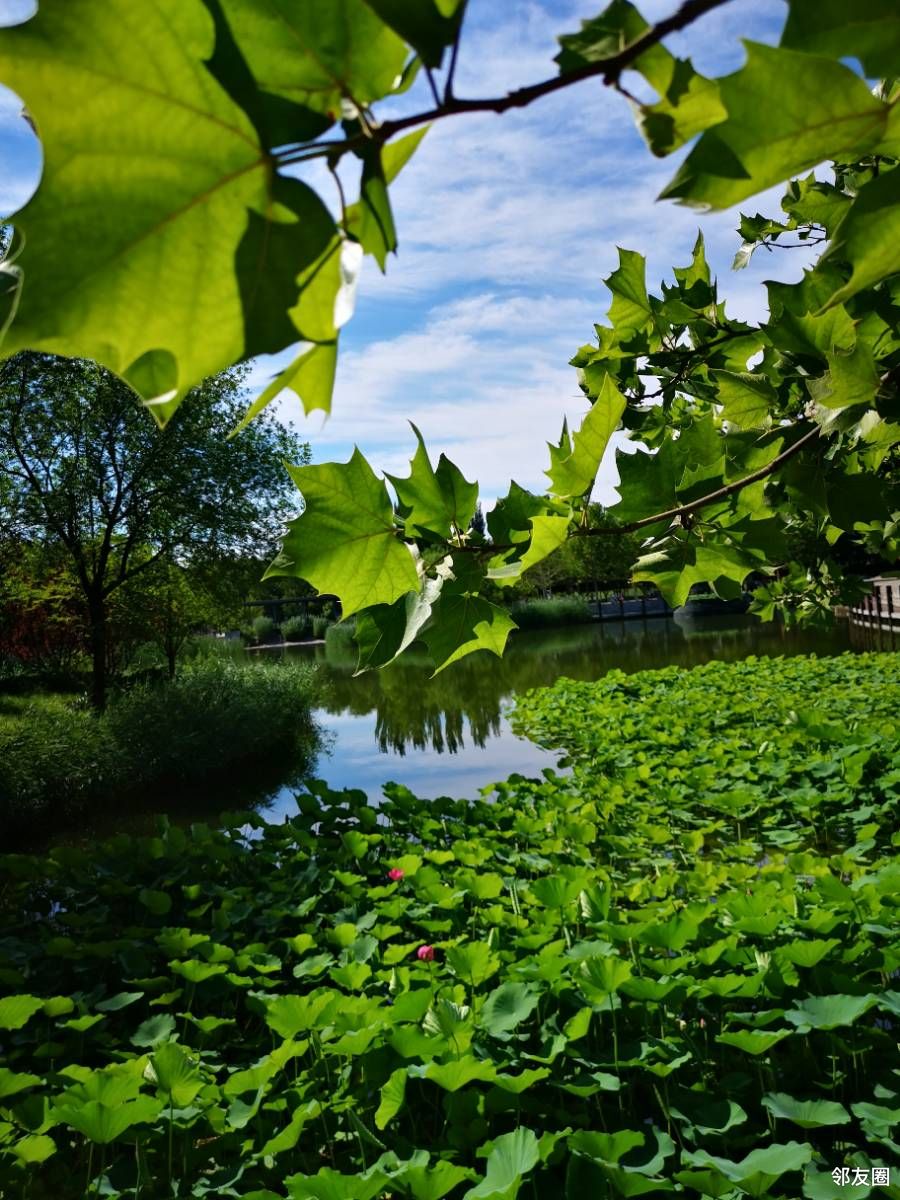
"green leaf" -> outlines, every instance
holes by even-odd
[[[476,584],[473,568],[454,560],[453,569],[457,578],[453,584],[445,584],[441,595],[433,610],[433,623],[422,636],[435,666],[435,674],[466,655],[481,650],[487,650],[500,657],[503,653],[509,633],[517,627],[506,610],[485,600],[469,588]]]
[[[647,327],[652,321],[652,312],[646,286],[646,261],[643,254],[619,247],[618,252],[620,265],[604,282],[614,297],[607,316],[619,342],[626,343],[635,335]]]
[[[12,1145],[11,1150],[19,1161],[28,1164],[38,1164],[44,1162],[56,1152],[57,1147],[53,1139],[45,1134],[38,1135],[27,1135]]]
[[[418,444],[416,452],[410,463],[410,475],[404,479],[387,474],[394,487],[404,511],[407,536],[413,537],[430,534],[446,540],[454,532],[465,533],[474,514],[478,497],[478,484],[466,481],[457,467],[442,454],[436,472],[432,466],[420,431],[412,425]]]
[[[277,997],[269,1002],[266,1013],[266,1023],[284,1038],[293,1038],[297,1033],[309,1031],[316,1028],[328,1008],[334,1004],[338,993],[323,990],[302,996],[298,995],[290,995]]]
[[[380,1130],[384,1130],[389,1123],[399,1112],[404,1104],[407,1073],[406,1068],[401,1068],[392,1072],[386,1083],[382,1086],[380,1094],[381,1100],[375,1115],[375,1125]]]
[[[81,1133],[90,1141],[101,1144],[107,1144],[116,1140],[128,1129],[137,1124],[154,1123],[162,1111],[163,1103],[148,1096],[141,1096],[134,1100],[120,1104],[113,1108],[94,1100],[78,1105],[57,1105],[54,1109],[55,1116]]]
[[[662,549],[652,551],[641,556],[632,575],[634,582],[651,582],[656,584],[670,605],[677,607],[685,603],[693,586],[698,583],[711,583],[717,590],[728,582],[734,583],[738,595],[745,579],[758,565],[755,560],[730,542],[709,540],[701,544],[688,537],[672,537],[665,542]]]
[[[134,1003],[146,994],[143,992],[120,992],[98,1003],[94,1006],[98,1012],[113,1012],[118,1011]]]
[[[703,1150],[693,1152],[685,1151],[682,1155],[683,1161],[692,1165],[713,1167],[727,1179],[739,1185],[740,1189],[751,1197],[762,1197],[768,1194],[772,1184],[787,1172],[799,1170],[810,1161],[813,1152],[811,1145],[790,1142],[785,1144],[777,1144],[750,1152],[746,1157],[738,1162],[713,1156]]]
[[[829,370],[822,378],[809,381],[810,394],[816,402],[829,409],[838,409],[855,405],[873,405],[880,383],[871,350],[863,342],[858,342],[852,351],[831,353],[827,355]]]
[[[481,1014],[481,1023],[492,1036],[504,1035],[527,1019],[538,1005],[539,994],[536,988],[528,984],[520,983],[505,983],[492,991],[486,1001]]]
[[[357,620],[355,636],[358,652],[357,674],[368,669],[385,666],[400,654],[416,640],[430,618],[449,571],[449,558],[437,566],[435,578],[424,577],[421,592],[410,592],[392,605],[374,606],[361,613]]]
[[[5,355],[27,348],[95,359],[131,381],[163,422],[188,390],[211,374],[260,349],[247,341],[245,304],[267,262],[252,252],[238,262],[252,213],[263,223],[298,225],[299,215],[273,199],[271,165],[249,118],[212,77],[204,64],[214,51],[213,18],[200,0],[160,0],[141,16],[141,54],[134,53],[131,5],[125,0],[77,9],[61,0],[50,0],[26,23],[0,31],[0,78],[25,101],[43,140],[44,170],[40,188],[13,221],[25,244],[18,262],[23,281],[15,319],[2,346]],[[304,267],[310,250],[301,237],[295,248],[297,274]],[[322,205],[307,188],[304,193],[319,219]],[[166,289],[166,303],[158,303],[158,288]]]
[[[745,41],[748,57],[746,67],[719,81],[721,99],[729,118],[704,134],[661,196],[699,207],[726,208],[829,158],[858,157],[875,148],[885,136],[890,109],[870,92],[864,81],[840,63],[797,52]]]
[[[17,1073],[5,1067],[0,1067],[0,1100],[1,1100],[42,1083],[42,1077],[27,1073]]]
[[[568,1145],[573,1152],[600,1162],[615,1164],[628,1152],[644,1143],[645,1138],[643,1133],[630,1130],[621,1130],[611,1134],[583,1131],[578,1131],[570,1137]]]
[[[850,6],[843,0],[790,0],[788,17],[780,42],[785,47],[839,59],[854,57],[862,62],[866,75],[873,78],[887,78],[895,75],[900,51],[900,12],[893,0],[863,0]]]
[[[171,910],[172,904],[171,897],[165,892],[157,890],[144,888],[139,891],[138,898],[142,905],[155,915],[165,915]]]
[[[440,1200],[455,1188],[461,1181],[473,1178],[473,1172],[443,1160],[439,1160],[427,1166],[417,1166],[409,1169],[404,1173],[403,1185],[409,1188],[415,1200]]]
[[[355,231],[365,252],[374,256],[383,273],[386,266],[387,255],[397,250],[397,235],[379,146],[367,147],[363,157],[363,168],[359,206],[359,220]]]
[[[786,1119],[806,1129],[843,1124],[850,1122],[850,1115],[842,1105],[836,1102],[822,1100],[814,1101],[801,1101],[783,1093],[769,1093],[762,1097],[761,1103],[774,1117]]]
[[[397,537],[392,506],[384,482],[379,480],[357,448],[348,463],[292,467],[288,469],[306,504],[303,514],[289,523],[282,551],[265,575],[296,575],[309,581],[321,593],[339,596],[345,617],[364,608],[383,603],[391,604],[409,591],[418,591],[418,577],[412,554]]]
[[[22,1028],[34,1014],[43,1008],[43,1000],[31,995],[11,995],[0,1000],[0,1029],[11,1030]]]
[[[279,373],[250,406],[234,432],[239,433],[270,403],[285,390],[290,390],[299,398],[307,415],[315,410],[330,412],[337,364],[337,341],[331,341],[304,347],[298,356],[283,371]]]
[[[512,1200],[517,1195],[524,1176],[536,1166],[540,1159],[538,1140],[532,1131],[522,1126],[513,1132],[502,1135],[494,1140],[487,1158],[485,1177],[479,1184],[465,1192],[464,1200]]]
[[[841,223],[821,262],[848,260],[853,268],[850,280],[834,291],[828,302],[829,308],[841,304],[861,291],[900,271],[900,171],[895,169],[871,180],[862,187]]]
[[[470,942],[465,944],[448,949],[446,953],[446,962],[452,972],[471,986],[476,987],[494,975],[500,969],[500,958],[492,952],[485,942]]]
[[[470,1055],[466,1055],[446,1063],[429,1062],[423,1065],[416,1064],[408,1068],[409,1077],[428,1079],[449,1092],[455,1092],[469,1083],[476,1081],[492,1082],[495,1076],[495,1068],[492,1062],[476,1059]]]
[[[146,1047],[151,1048],[169,1039],[174,1032],[176,1024],[175,1019],[171,1014],[165,1013],[148,1018],[140,1025],[131,1039],[131,1044],[138,1047]]]
[[[631,66],[645,77],[661,98],[657,104],[641,106],[641,127],[653,152],[660,155],[667,153],[726,116],[718,98],[718,84],[697,74],[689,62],[677,59],[662,45],[655,45],[636,58]],[[564,50],[555,58],[563,74],[616,54],[650,28],[634,6],[625,0],[614,0],[599,17],[583,22],[580,33],[559,37]]]
[[[361,0],[307,0],[299,6],[290,0],[270,0],[262,9],[255,0],[220,0],[231,31],[260,88],[336,118],[341,112],[341,100],[346,97],[356,105],[366,105],[390,92],[395,79],[401,74],[408,53],[402,39],[378,16],[374,6]]]
[[[458,35],[463,8],[461,0],[417,0],[413,4],[406,0],[366,0],[369,6],[408,43],[415,49],[426,66],[439,67],[446,47],[452,44]]]
[[[276,1156],[284,1151],[293,1149],[296,1145],[305,1126],[308,1122],[320,1116],[322,1112],[322,1104],[317,1100],[309,1100],[302,1104],[294,1112],[287,1126],[264,1144],[259,1152],[259,1157]]]
[[[550,445],[551,465],[546,473],[550,479],[552,494],[562,497],[580,496],[591,488],[610,438],[620,421],[626,406],[626,401],[614,384],[611,378],[607,376],[597,397],[571,442],[560,447]]]
[[[773,1031],[751,1030],[736,1032],[726,1032],[716,1036],[716,1041],[726,1045],[732,1046],[746,1053],[756,1056],[767,1053],[773,1046],[791,1034],[791,1030],[782,1029]]]
[[[877,1003],[878,997],[872,993],[860,996],[845,994],[834,994],[810,997],[785,1014],[785,1019],[795,1025],[801,1033],[813,1028],[826,1030],[850,1025]]]
[[[720,370],[713,370],[709,373],[716,383],[717,401],[723,405],[722,417],[730,423],[744,429],[762,428],[769,424],[776,400],[775,390],[764,377],[750,373],[736,373]]]
[[[151,1068],[159,1087],[168,1094],[176,1107],[184,1107],[194,1099],[203,1085],[203,1080],[194,1062],[186,1050],[177,1042],[165,1042],[156,1047],[150,1061]]]

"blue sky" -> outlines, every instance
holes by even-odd
[[[707,216],[654,198],[677,168],[678,159],[654,160],[644,146],[625,101],[595,81],[588,81],[515,113],[455,117],[435,125],[392,190],[400,247],[383,277],[371,258],[364,263],[354,319],[343,330],[333,415],[305,418],[295,397],[279,400],[279,412],[311,442],[315,461],[344,460],[357,443],[376,468],[401,473],[414,445],[408,419],[419,425],[433,454],[448,453],[489,499],[503,494],[511,476],[526,488],[545,489],[546,441],[557,438],[564,414],[577,423],[585,406],[568,360],[605,314],[609,297],[601,281],[615,266],[617,244],[646,253],[651,288],[689,258],[698,227],[704,228],[710,260],[731,310],[749,319],[765,315],[764,278],[795,278],[803,267],[800,257],[764,255],[738,275],[729,268],[737,245],[737,211]],[[470,0],[457,75],[458,95],[494,95],[554,73],[555,35],[572,31],[603,8],[602,0]],[[784,17],[784,0],[734,0],[667,42],[674,52],[691,56],[699,70],[721,75],[744,61],[740,37],[776,42]],[[0,214],[12,212],[26,200],[39,175],[40,153],[13,96],[0,90]],[[31,0],[0,0],[0,23],[27,17]],[[614,501],[615,468],[610,454],[598,481],[597,498]],[[647,19],[657,19],[678,7],[674,0],[639,4]],[[401,101],[405,108],[428,104],[423,83]],[[780,189],[746,207],[777,212]],[[274,364],[256,363],[253,380],[264,385]]]

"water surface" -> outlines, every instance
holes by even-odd
[[[712,660],[736,660],[752,655],[835,654],[851,648],[844,624],[829,631],[789,630],[778,624],[762,624],[749,616],[689,617],[683,613],[673,618],[605,622],[515,634],[502,661],[483,653],[459,661],[433,679],[427,658],[412,653],[383,671],[353,677],[354,657],[342,647],[320,645],[286,651],[319,665],[325,687],[324,700],[316,715],[326,738],[313,770],[334,788],[358,787],[376,801],[386,780],[402,783],[419,796],[475,797],[481,789],[516,772],[531,776],[556,765],[557,755],[513,734],[507,717],[515,693],[550,684],[561,677],[594,681],[614,668],[628,672],[671,665],[692,666]],[[285,786],[272,793],[265,814],[274,821],[295,811],[293,788]]]

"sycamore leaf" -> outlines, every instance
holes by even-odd
[[[748,57],[745,67],[719,81],[721,99],[729,118],[705,132],[661,196],[697,207],[724,209],[826,159],[850,155],[856,159],[878,146],[886,135],[891,108],[871,93],[864,80],[839,62],[745,41]]]
[[[628,342],[632,336],[645,328],[652,320],[652,311],[646,285],[646,260],[642,254],[618,247],[619,267],[603,281],[614,297],[608,313],[608,318],[619,341]]]
[[[829,308],[839,305],[860,291],[900,271],[900,171],[895,169],[865,183],[838,228],[833,240],[821,261],[828,262],[831,258],[850,261],[854,269],[848,282],[834,291],[828,302]]]
[[[837,409],[858,405],[873,406],[880,382],[871,349],[864,343],[858,342],[851,352],[845,353],[829,353],[826,357],[830,369],[825,375],[817,379],[811,379],[808,384],[811,396],[817,403],[828,409]]]
[[[448,573],[449,559],[438,565],[436,578],[424,578],[421,592],[411,592],[391,605],[382,605],[369,608],[358,617],[355,634],[358,650],[357,674],[369,669],[385,666],[416,640],[431,615]]]
[[[465,480],[459,469],[442,454],[436,471],[432,466],[420,431],[412,424],[418,443],[416,452],[410,463],[410,475],[404,479],[388,474],[403,508],[408,511],[405,519],[407,535],[431,534],[444,539],[456,531],[465,532],[474,514],[478,496],[478,485]]]
[[[386,95],[401,74],[408,51],[402,38],[383,21],[372,6],[361,0],[306,0],[300,5],[291,0],[269,0],[262,6],[255,0],[220,0],[231,31],[261,90],[289,98],[313,110],[335,116],[340,113],[343,98],[360,107]]]
[[[698,583],[708,583],[721,595],[730,599],[740,594],[741,587],[748,574],[760,565],[736,547],[725,543],[700,543],[686,536],[668,539],[661,549],[651,551],[640,558],[633,573],[634,582],[648,582],[656,584],[669,604],[676,608],[686,603],[691,587]]]
[[[775,390],[765,377],[750,373],[736,373],[713,369],[710,373],[717,386],[717,401],[723,405],[722,417],[730,423],[744,429],[762,428],[768,424],[771,412],[776,400]]]
[[[304,499],[304,513],[289,523],[281,552],[266,575],[295,575],[307,580],[321,593],[339,596],[345,617],[372,605],[389,604],[419,587],[417,570],[410,551],[397,536],[393,508],[384,482],[378,479],[357,448],[348,463],[287,467]]]
[[[698,75],[688,61],[677,59],[663,46],[658,44],[649,48],[631,64],[659,94],[660,99],[655,105],[641,105],[639,123],[652,151],[659,155],[666,154],[727,115],[718,98],[718,83]],[[583,22],[579,33],[560,37],[562,48],[556,59],[563,74],[616,54],[648,29],[649,25],[628,0],[614,0],[600,16]]]
[[[595,401],[571,441],[571,445],[559,447],[550,445],[551,467],[545,472],[551,480],[551,493],[562,498],[583,495],[592,485],[611,436],[618,425],[627,403],[609,376],[607,376]]]
[[[285,390],[290,390],[299,398],[306,414],[318,409],[326,412],[330,411],[337,361],[337,341],[310,346],[306,344],[298,357],[274,379],[250,406],[233,433],[239,433],[270,403]]]
[[[782,46],[839,59],[855,57],[860,60],[868,77],[885,78],[895,76],[900,52],[900,10],[894,0],[861,0],[851,5],[845,0],[790,0],[788,17],[781,39]]]
[[[214,48],[214,19],[200,0],[159,0],[142,11],[140,53],[135,53],[132,5],[126,0],[97,5],[45,0],[32,20],[0,31],[0,78],[23,99],[39,131],[44,149],[44,173],[38,192],[13,219],[21,249],[15,268],[21,280],[18,308],[3,345],[4,355],[26,348],[95,359],[127,378],[151,405],[156,418],[163,423],[189,388],[209,375],[272,344],[266,318],[278,304],[296,301],[295,279],[319,254],[334,228],[319,198],[299,181],[275,181],[268,156],[249,117],[224,91],[205,66]]]
[[[460,554],[452,562],[452,577],[444,583],[440,598],[433,608],[433,620],[422,636],[435,665],[435,674],[465,655],[484,649],[502,657],[509,632],[517,626],[505,610],[483,599],[478,593],[484,578],[481,567],[464,554]]]
[[[476,595],[462,594],[449,595],[445,592],[434,609],[434,624],[422,637],[436,666],[435,675],[459,659],[478,650],[487,650],[502,658],[509,632],[518,627],[505,609],[491,603]]]
[[[408,0],[366,0],[367,4],[393,29],[415,49],[426,66],[439,67],[445,48],[453,43],[458,35],[462,10],[462,0],[417,0],[413,4]]]

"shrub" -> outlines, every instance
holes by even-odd
[[[288,642],[300,641],[308,637],[312,628],[312,624],[308,618],[302,615],[298,615],[289,618],[282,623],[281,630],[284,640]]]
[[[327,616],[321,615],[312,616],[312,633],[314,638],[319,639],[326,637],[328,628],[332,625],[332,621]]]
[[[212,658],[187,665],[175,680],[139,681],[112,696],[107,711],[101,715],[57,697],[41,697],[15,704],[7,698],[5,715],[0,708],[0,824],[10,829],[34,823],[35,813],[48,812],[61,821],[91,802],[117,800],[161,786],[196,783],[237,765],[296,750],[316,737],[309,712],[315,685],[315,668],[293,662],[245,663]]]
[[[594,619],[586,601],[575,597],[561,597],[550,599],[537,599],[521,602],[512,606],[511,615],[521,629],[533,629],[568,624],[588,623]]]
[[[260,615],[253,620],[251,626],[253,635],[258,644],[273,640],[279,628],[276,622],[271,618],[264,615]]]

